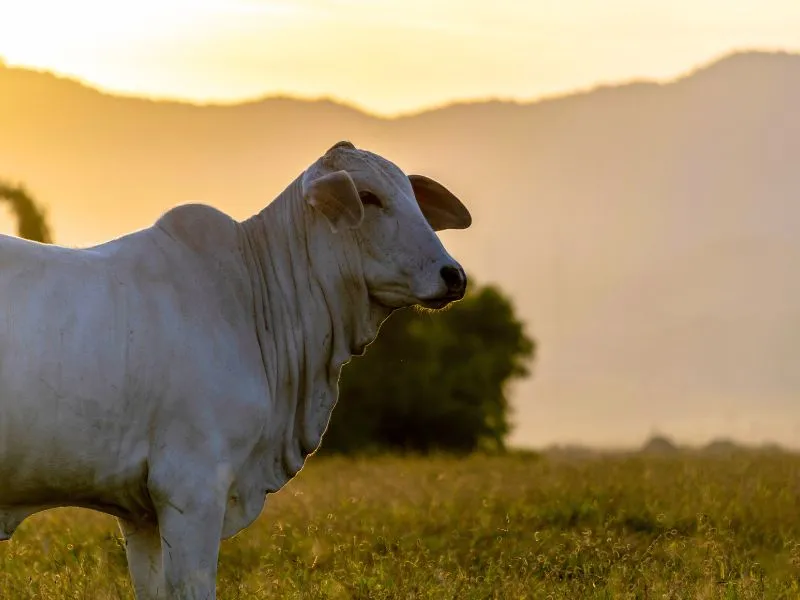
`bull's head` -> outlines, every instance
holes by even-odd
[[[431,308],[441,308],[463,297],[466,290],[466,277],[462,268],[445,250],[435,231],[468,228],[471,223],[470,213],[460,201],[442,185],[422,175],[406,175],[393,163],[375,154],[355,148],[350,142],[339,142],[305,172],[302,182],[305,200],[325,217],[333,230],[353,229],[359,244],[366,283],[372,300],[389,309],[399,308],[416,304]]]

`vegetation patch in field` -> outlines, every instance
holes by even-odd
[[[746,454],[712,457],[681,453],[674,456],[623,455],[564,460],[531,454],[453,458],[364,458],[316,457],[284,490],[269,499],[263,515],[253,526],[222,545],[219,598],[355,599],[396,598],[800,598],[800,456]],[[92,598],[133,598],[127,576],[124,552],[113,518],[83,510],[59,509],[26,520],[10,543],[0,545],[0,597],[9,599]]]

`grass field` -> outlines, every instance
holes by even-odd
[[[270,500],[258,522],[222,546],[219,580],[220,599],[301,598],[570,598],[800,598],[800,456],[743,454],[725,458],[690,456],[662,457],[629,456],[570,460],[523,456],[416,459],[384,458],[361,460],[315,457],[297,479]],[[132,598],[121,543],[113,519],[88,511],[64,509],[38,515],[23,523],[12,541],[0,546],[0,596],[4,599],[81,599]]]

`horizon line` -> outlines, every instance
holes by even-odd
[[[186,96],[163,96],[156,94],[140,94],[124,92],[75,75],[45,68],[38,68],[9,62],[0,54],[0,69],[12,69],[47,75],[76,84],[105,96],[117,98],[167,104],[176,104],[199,108],[234,108],[278,100],[306,103],[322,103],[331,104],[378,120],[389,121],[412,118],[454,107],[494,104],[514,105],[524,107],[571,97],[585,95],[609,89],[639,85],[669,85],[688,78],[738,56],[755,55],[785,56],[800,58],[800,50],[790,50],[783,48],[763,46],[735,49],[720,53],[686,68],[675,76],[662,78],[634,76],[614,81],[599,81],[583,86],[533,97],[522,97],[491,95],[456,98],[437,103],[423,104],[416,108],[398,111],[379,111],[368,108],[355,101],[342,99],[332,94],[312,96],[281,91],[227,101],[194,99]]]

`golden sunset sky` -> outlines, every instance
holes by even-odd
[[[143,0],[121,2],[112,0],[0,0],[0,54],[9,65],[39,68],[78,77],[98,87],[117,92],[200,101],[234,101],[279,93],[305,97],[332,97],[383,115],[410,111],[460,99],[504,98],[525,100],[633,78],[672,78],[735,49],[800,49],[800,0],[193,0]]]

